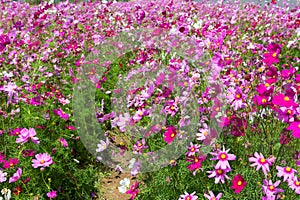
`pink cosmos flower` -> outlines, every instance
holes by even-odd
[[[16,143],[26,143],[29,139],[36,144],[37,144],[41,143],[39,142],[39,138],[35,137],[36,135],[35,129],[31,128],[28,130],[27,128],[23,128],[20,132],[19,136],[16,140]]]
[[[223,145],[223,151],[219,150],[218,149],[218,153],[209,153],[214,156],[216,157],[209,159],[212,160],[218,160],[218,163],[216,164],[216,168],[220,168],[224,170],[227,169],[231,169],[230,165],[228,161],[231,160],[235,160],[236,158],[237,157],[233,154],[228,154],[228,153],[230,150],[231,149],[225,150],[225,148]]]
[[[7,172],[2,172],[4,171],[0,170],[0,183],[5,182],[7,180],[6,175],[7,177]]]
[[[195,145],[191,142],[189,147],[188,148],[188,152],[185,154],[189,157],[195,155],[196,152],[199,152],[200,145],[196,144]]]
[[[222,193],[219,193],[216,197],[212,191],[209,191],[209,196],[208,194],[204,194],[204,198],[205,197],[209,200],[220,200],[221,196],[222,198]]]
[[[283,192],[285,191],[279,188],[276,187],[279,186],[279,185],[281,181],[280,180],[276,181],[273,185],[272,180],[264,180],[263,183],[262,187],[263,193],[264,194],[268,196],[272,196],[277,194],[281,192]]]
[[[285,129],[292,131],[292,136],[295,138],[300,138],[300,122],[293,122]]]
[[[171,126],[167,128],[165,133],[164,134],[164,141],[169,144],[170,143],[175,139],[177,132],[175,127]]]
[[[9,180],[9,183],[15,182],[20,179],[20,178],[22,174],[22,170],[23,169],[19,168],[17,170]]]
[[[58,116],[65,120],[66,122],[69,118],[69,114],[66,113],[60,108],[58,109],[53,110],[53,113]]]
[[[37,159],[33,159],[32,162],[33,164],[31,165],[35,168],[42,167],[49,167],[52,163],[53,165],[53,161],[51,157],[51,156],[46,153],[42,153],[35,155],[35,157]]]
[[[62,146],[64,147],[68,147],[68,142],[65,140],[67,139],[61,138],[59,140]]]
[[[297,194],[300,194],[300,181],[298,177],[294,176],[293,178],[288,181],[289,182],[289,186],[291,190],[295,190],[296,195]]]
[[[3,168],[8,169],[11,167],[12,167],[18,164],[19,161],[18,158],[10,158],[9,161],[4,160],[3,162],[4,164],[3,163]]]
[[[206,172],[211,174],[207,177],[210,178],[216,177],[215,178],[215,184],[217,184],[221,181],[224,185],[225,181],[225,177],[227,179],[231,179],[225,174],[231,170],[229,169],[224,169],[224,170],[220,168],[218,168],[214,167],[216,168],[212,171],[208,171]]]
[[[148,145],[147,147],[146,142],[144,138],[140,141],[137,141],[135,145],[134,146],[134,151],[138,153],[138,154],[142,154],[142,152],[143,150],[148,148]]]
[[[48,198],[53,199],[57,197],[57,192],[54,190],[51,191],[47,193],[47,197],[50,197]]]
[[[292,168],[288,167],[284,167],[276,166],[277,171],[278,169],[277,177],[279,177],[279,178],[283,176],[284,177],[283,182],[287,181],[291,179],[294,179],[292,178],[296,175],[294,174],[298,172]]]
[[[267,172],[271,171],[270,170],[269,167],[272,165],[275,160],[275,158],[274,157],[266,159],[264,157],[261,152],[259,155],[256,151],[254,154],[255,157],[251,157],[249,158],[249,162],[255,162],[249,166],[253,167],[256,166],[257,166],[256,171],[258,171],[261,167],[263,172],[264,173],[266,177],[267,176]]]
[[[253,97],[253,101],[259,106],[266,106],[267,105],[269,101],[268,100],[269,98],[265,96],[262,96],[258,95]]]
[[[194,194],[196,193],[194,190],[194,192],[190,194],[185,191],[184,194],[180,195],[179,199],[177,200],[197,200],[198,198],[198,196]]]

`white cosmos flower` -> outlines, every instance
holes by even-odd
[[[122,185],[118,187],[119,192],[124,194],[129,188],[130,186],[130,179],[128,178],[124,178],[124,179],[120,181],[120,185]]]

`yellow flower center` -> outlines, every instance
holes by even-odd
[[[218,170],[217,171],[218,174],[222,174],[223,172],[224,171],[220,169]]]
[[[217,200],[215,197],[210,200]]]
[[[298,128],[300,128],[300,124],[299,123]]]
[[[195,163],[199,162],[199,161],[196,157],[194,161]]]
[[[264,98],[260,101],[262,101],[262,103],[266,103],[268,101]]]
[[[292,112],[289,108],[287,111],[288,114],[291,114]]]
[[[220,107],[218,107],[214,110],[219,111],[220,109]]]
[[[195,150],[194,146],[192,149],[191,147],[191,152],[194,152]]]
[[[209,135],[208,134],[208,131],[206,131],[202,134],[205,136]],[[300,124],[299,125],[300,127]]]
[[[175,107],[173,106],[171,106],[171,110],[175,110]]]
[[[143,145],[140,143],[139,142],[138,147],[141,147]]]
[[[185,199],[187,200],[191,200],[191,198],[189,196]]]
[[[265,86],[268,87],[271,85],[267,83],[266,82]]]
[[[175,134],[173,132],[171,135],[171,138],[175,137]]]
[[[260,161],[261,163],[265,163],[267,161],[263,158],[261,158]]]
[[[10,163],[10,167],[14,166],[13,165],[13,163]]]
[[[175,160],[171,160],[170,163],[170,164],[174,164],[175,162]]]
[[[238,183],[238,186],[241,186],[242,185],[242,181],[238,181],[237,185]]]
[[[236,94],[236,98],[239,99],[241,98],[241,95],[240,94]]]
[[[223,159],[227,158],[226,157],[226,155],[225,154],[221,154],[220,158],[221,157]]]
[[[272,186],[269,186],[270,191],[271,190],[274,190],[275,189],[274,186],[270,185]]]
[[[285,96],[284,99],[284,101],[289,101],[291,99],[287,96]]]
[[[272,56],[275,58],[277,55],[277,53],[273,53]]]
[[[46,162],[44,160],[40,160],[40,164],[44,164]]]
[[[299,181],[295,181],[295,185],[298,186],[300,186],[300,182]]]
[[[286,167],[285,169],[288,173],[289,171],[290,173],[291,169],[290,167]]]

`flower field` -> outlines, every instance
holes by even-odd
[[[299,3],[295,6],[284,5],[280,6],[273,0],[266,4],[217,1],[161,0],[158,1],[143,0],[128,2],[109,2],[103,1],[47,3],[36,5],[20,2],[0,2],[0,196],[0,200],[18,199],[23,200],[61,199],[66,200],[92,199],[183,200],[273,200],[278,199],[297,200],[300,194],[300,177],[298,173],[300,166],[300,15]]]

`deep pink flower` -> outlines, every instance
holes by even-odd
[[[63,119],[67,121],[69,118],[69,114],[66,113],[60,108],[58,109],[53,110],[54,114],[57,115]]]
[[[271,66],[274,63],[278,63],[279,61],[278,57],[281,51],[281,49],[279,45],[277,44],[272,43],[268,45],[267,48],[269,52],[264,54],[263,56],[264,56],[263,62],[266,63],[267,66]]]
[[[236,194],[240,193],[244,188],[247,184],[243,177],[241,176],[243,175],[238,174],[236,175],[235,175],[232,181],[232,185],[231,188],[234,189]]]
[[[50,197],[48,198],[53,199],[57,197],[57,192],[54,190],[51,191],[47,193],[47,197]]]
[[[293,122],[285,129],[292,131],[292,136],[295,138],[300,138],[300,122]]]
[[[18,158],[10,158],[9,161],[5,161],[4,159],[3,164],[4,162],[3,167],[6,169],[10,169],[8,168],[13,167],[18,164],[19,161]]]
[[[51,157],[51,156],[46,153],[42,153],[35,155],[35,157],[37,159],[33,159],[32,162],[33,164],[31,165],[35,168],[42,167],[49,167],[52,163],[53,165],[53,161]]]
[[[171,126],[167,128],[165,133],[164,134],[164,141],[169,144],[170,143],[175,139],[177,132],[175,127]]]
[[[278,106],[285,107],[298,106],[298,104],[294,102],[294,100],[288,96],[286,96],[283,94],[279,94],[275,96],[274,95],[272,102],[273,104]]]
[[[17,170],[9,180],[9,183],[15,182],[20,179],[20,178],[22,174],[22,170],[23,169],[19,168]]]
[[[193,163],[187,166],[187,168],[191,171],[195,171],[193,170],[199,171],[197,170],[201,169],[202,165],[202,163],[206,158],[206,156],[199,155],[197,156],[188,157],[187,160],[187,161]]]

